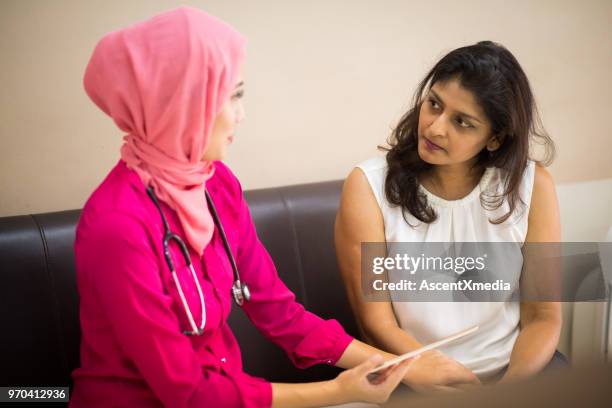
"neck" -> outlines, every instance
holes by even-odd
[[[475,162],[471,162],[448,165],[438,165],[434,166],[429,173],[427,173],[421,182],[425,188],[434,194],[446,200],[455,200],[460,199],[468,195],[476,186],[480,182],[484,169],[473,166]]]

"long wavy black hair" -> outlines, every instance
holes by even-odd
[[[499,167],[506,176],[503,192],[499,194],[481,193],[480,200],[485,209],[498,209],[506,199],[510,210],[500,218],[489,221],[498,224],[507,220],[522,201],[518,189],[530,155],[530,146],[534,143],[543,146],[541,163],[547,165],[552,162],[555,152],[554,144],[542,127],[528,79],[515,57],[503,46],[490,41],[483,41],[476,44],[453,50],[436,63],[419,85],[414,95],[412,106],[402,117],[390,136],[387,147],[378,146],[387,152],[386,157],[388,170],[385,182],[386,199],[393,205],[401,206],[407,223],[406,213],[410,213],[420,221],[430,223],[436,220],[437,214],[427,201],[427,197],[419,190],[419,177],[434,166],[422,160],[418,153],[418,129],[420,108],[427,91],[436,83],[456,79],[462,87],[472,93],[491,124],[492,135],[497,135],[501,143],[497,150],[490,152],[485,148],[478,153],[474,166],[483,170],[488,167]]]

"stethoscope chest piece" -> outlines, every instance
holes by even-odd
[[[242,306],[245,301],[250,301],[251,296],[250,291],[246,283],[241,283],[240,280],[235,280],[232,286],[232,292],[234,300],[238,306]]]

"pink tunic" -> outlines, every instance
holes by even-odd
[[[239,346],[226,321],[232,305],[230,290],[234,278],[220,236],[216,230],[201,259],[190,249],[190,254],[205,296],[206,324],[203,336],[186,337],[182,332],[190,327],[163,254],[162,245],[164,230],[160,216],[138,176],[120,161],[86,203],[77,230],[75,250],[82,334],[80,367],[73,372],[74,387],[70,402],[72,407],[149,406],[188,407],[268,407],[272,403],[271,383],[243,372]],[[219,213],[243,281],[248,283],[253,298],[242,308],[254,324],[263,334],[284,349],[296,366],[304,368],[318,363],[335,364],[352,339],[335,320],[324,320],[305,310],[278,277],[272,260],[258,239],[238,180],[223,163],[215,162],[216,172],[206,185]],[[190,273],[176,245],[171,244],[172,254],[181,283],[197,325],[201,322],[199,298]],[[172,230],[180,236],[184,236],[176,215],[166,204],[160,203]]]

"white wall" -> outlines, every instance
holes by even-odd
[[[380,2],[357,0],[314,1],[257,1],[87,0],[1,0],[0,5],[0,211],[0,216],[79,208],[117,160],[122,133],[87,98],[81,85],[83,70],[98,39],[107,32],[184,3],[201,7],[231,23],[248,38],[246,117],[227,160],[242,181],[244,189],[343,178],[353,165],[376,153],[376,145],[383,143],[406,106],[417,83],[437,59],[454,48],[488,38],[503,43],[515,54],[529,76],[547,128],[559,146],[559,156],[551,170],[558,182],[581,181],[612,177],[609,137],[612,132],[609,70],[612,63],[612,38],[609,33],[612,10],[612,1],[527,0],[419,1],[391,0]]]

